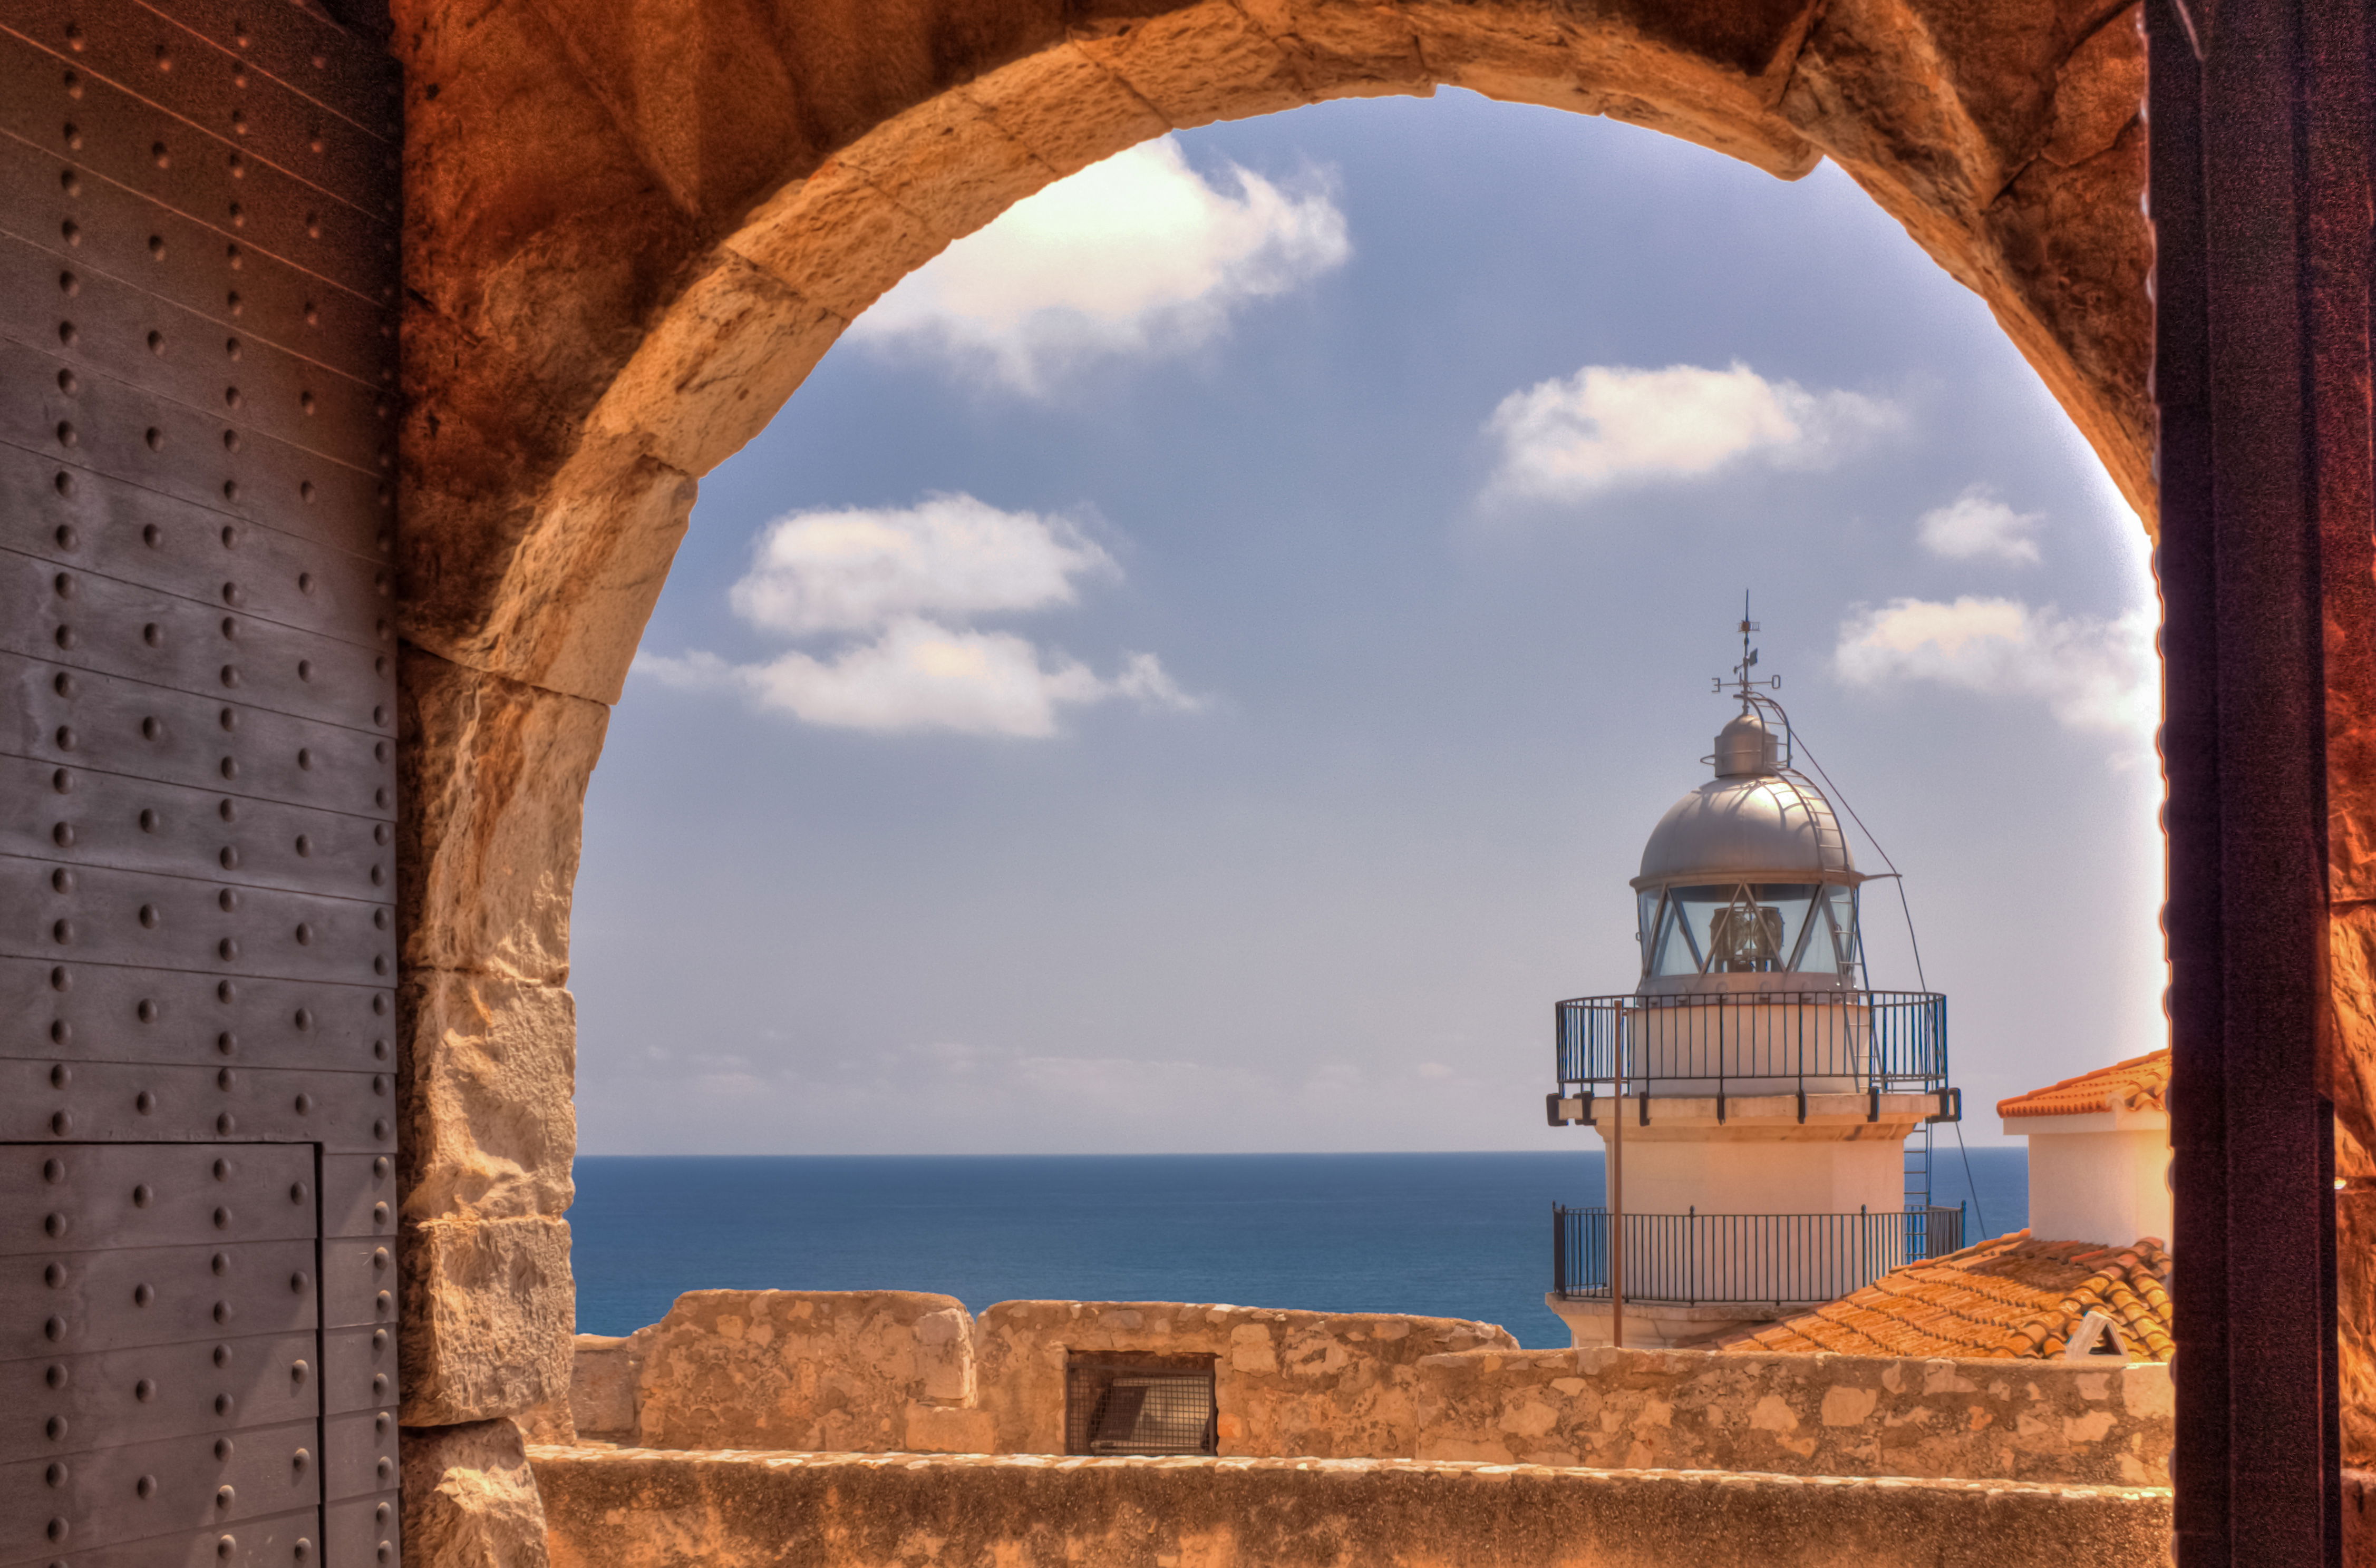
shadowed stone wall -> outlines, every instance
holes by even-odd
[[[2156,1568],[2167,1562],[2168,1491],[1993,1482],[1824,1479],[1696,1472],[1585,1470],[1381,1460],[1082,1459],[693,1454],[552,1447],[529,1451],[552,1521],[553,1568],[1342,1568],[1348,1564],[1434,1568],[1665,1568],[1681,1564],[1752,1564],[1769,1568]]]

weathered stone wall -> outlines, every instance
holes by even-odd
[[[575,1343],[574,1372],[567,1403],[571,1418],[570,1437],[540,1441],[587,1440],[623,1443],[634,1446],[637,1442],[637,1383],[642,1370],[644,1348],[658,1324],[626,1336],[578,1335]]]
[[[2336,1238],[2341,1446],[2344,1465],[2376,1472],[2376,1160],[2339,1109],[2335,1123]],[[2338,1069],[2349,1063],[2348,1053],[2337,1051]],[[2376,995],[2368,1000],[2371,1011],[2376,1011]],[[2376,1550],[2365,1561],[2376,1565]]]
[[[575,1009],[566,989],[569,902],[578,854],[579,810],[608,718],[604,705],[539,690],[407,648],[403,659],[399,704],[401,978],[398,1004],[407,1039],[399,1058],[402,1411],[406,1425],[434,1426],[520,1416],[567,1393],[575,1311],[565,1212],[573,1197]]]
[[[401,1449],[402,1549],[408,1560],[452,1568],[548,1568],[546,1522],[519,1428],[507,1419],[440,1427],[406,1434]]]
[[[1594,1349],[1437,1356],[1420,1363],[1419,1458],[1634,1468],[1717,1469],[1816,1476],[1966,1478],[2166,1487],[2175,1408],[2169,1367],[2147,1362],[2114,1369],[2058,1361],[1904,1360],[1824,1355],[1755,1355]]]
[[[953,1298],[918,1293],[704,1291],[684,1296],[662,1322],[624,1338],[581,1336],[572,1406],[579,1435],[640,1448],[1057,1455],[1064,1452],[1064,1366],[1069,1351],[1213,1356],[1221,1455],[1244,1457],[1406,1458],[1576,1466],[2165,1485],[2173,1431],[2170,1369],[2049,1361],[1958,1360],[1608,1349],[1523,1351],[1503,1328],[1462,1320],[1274,1311],[1194,1303],[1000,1302],[973,1322]]]
[[[1518,1349],[1516,1339],[1500,1326],[1463,1320],[1379,1314],[1338,1314],[1205,1304],[1043,1301],[1007,1301],[986,1308],[976,1328],[981,1407],[993,1420],[993,1453],[1063,1453],[1064,1370],[1068,1351],[1130,1351],[1214,1356],[1219,1451],[1226,1455],[1405,1458],[1414,1453],[1419,1429],[1418,1365],[1431,1355],[1480,1348]]]
[[[1418,1364],[1428,1356],[1482,1348],[1518,1348],[1503,1328],[1458,1320],[1159,1303],[1004,1302],[988,1309],[977,1324],[953,1297],[909,1292],[697,1291],[683,1296],[661,1323],[623,1338],[579,1336],[572,1407],[580,1436],[650,1448],[760,1448],[850,1452],[1062,1453],[1067,1349],[1214,1355],[1221,1452],[1237,1455],[1408,1456],[1416,1442]]]
[[[977,1406],[971,1318],[952,1296],[897,1291],[823,1292],[705,1290],[683,1295],[661,1323],[636,1336],[636,1433],[642,1446],[678,1449],[768,1448],[810,1451],[983,1452],[991,1442],[990,1424]]]
[[[1080,1459],[705,1454],[556,1447],[529,1450],[551,1519],[552,1568],[1674,1568],[1680,1564],[1834,1568],[2154,1568],[2168,1562],[2169,1493],[2156,1490],[1990,1482],[1826,1479],[1676,1471],[1609,1471],[1386,1460]]]

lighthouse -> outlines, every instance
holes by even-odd
[[[1716,735],[1707,777],[1674,803],[1651,831],[1631,885],[1638,918],[1635,984],[1630,992],[1562,1000],[1555,1005],[1556,1087],[1547,1099],[1551,1123],[1589,1129],[1606,1150],[1608,1201],[1597,1208],[1553,1207],[1553,1309],[1578,1344],[1653,1348],[1711,1344],[1846,1294],[1907,1263],[1946,1254],[1961,1245],[1961,1209],[1932,1206],[1928,1188],[1929,1127],[1960,1118],[1960,1096],[1948,1080],[1945,997],[1927,991],[1875,991],[1866,971],[1862,891],[1877,875],[1859,867],[1830,796],[1801,770],[1802,749],[1769,680],[1755,680],[1754,623],[1741,621],[1742,661],[1716,687],[1736,709]]]

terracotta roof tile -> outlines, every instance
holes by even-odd
[[[2146,1238],[2127,1248],[2035,1240],[2025,1230],[1992,1239],[1955,1253],[1895,1270],[1855,1293],[1719,1347],[1729,1351],[1835,1352],[1911,1357],[2055,1358],[2091,1310],[2102,1312],[2122,1325],[2132,1353],[2162,1362],[2172,1359],[2168,1252],[2159,1239]]]
[[[1999,1101],[1998,1113],[2007,1119],[2083,1113],[2116,1110],[2165,1111],[2172,1052],[2166,1049],[2106,1067]]]

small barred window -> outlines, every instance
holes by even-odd
[[[1213,1455],[1218,1453],[1214,1359],[1207,1355],[1189,1356],[1075,1353],[1068,1356],[1066,1370],[1066,1454],[1088,1455]]]

